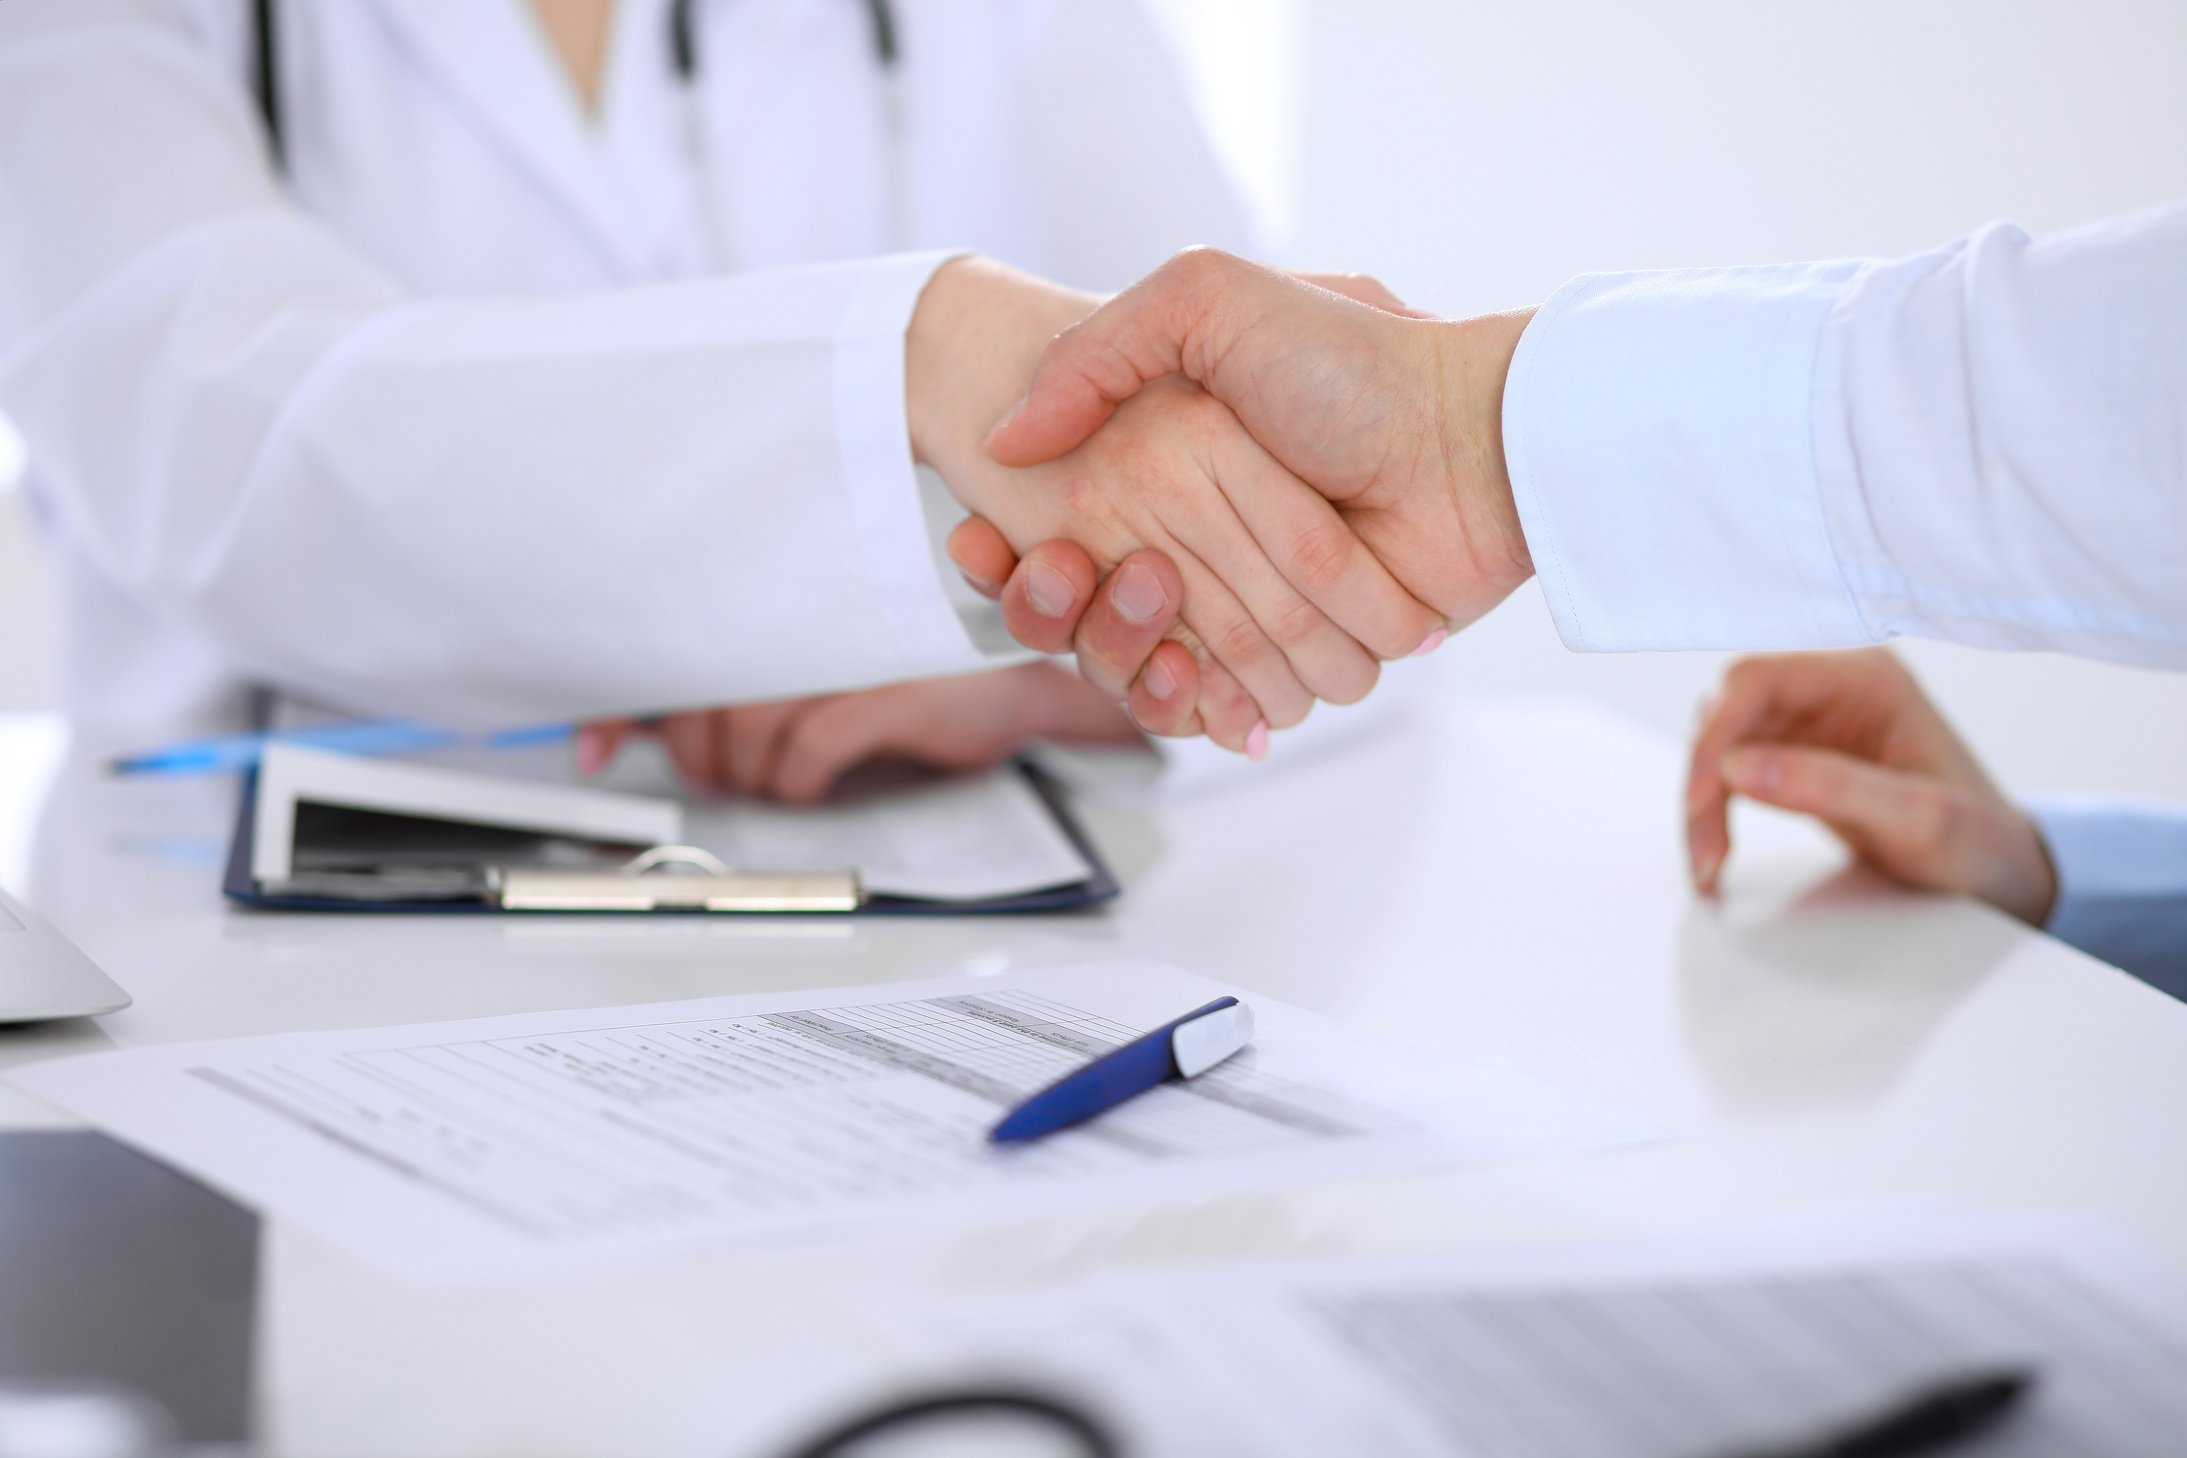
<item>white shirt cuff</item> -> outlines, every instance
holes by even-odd
[[[1511,365],[1502,409],[1505,448],[1518,514],[1551,612],[1566,646],[1583,651],[1829,647],[1874,642],[1844,581],[1828,525],[1816,463],[1813,412],[1817,353],[1826,321],[1858,264],[1582,276],[1554,294],[1527,328]]]
[[[941,251],[893,256],[870,266],[844,309],[835,344],[835,411],[837,440],[848,485],[855,534],[868,578],[884,607],[883,630],[891,634],[910,671],[921,675],[965,671],[986,665],[991,660],[971,638],[937,568],[936,551],[913,460],[906,413],[905,338],[921,294],[937,269],[962,253]]]

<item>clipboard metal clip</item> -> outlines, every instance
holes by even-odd
[[[681,844],[650,848],[619,868],[606,871],[505,867],[489,871],[489,892],[506,911],[652,912],[668,910],[785,913],[806,912],[839,913],[857,911],[865,898],[857,872],[740,873],[703,848]]]

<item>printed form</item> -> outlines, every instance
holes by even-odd
[[[1230,989],[1172,970],[1128,962],[999,978],[751,997],[118,1051],[10,1071],[10,1080],[253,1204],[387,1263],[426,1276],[489,1276],[699,1243],[926,1228],[1119,1202],[1189,1198],[1264,1185],[1630,1142],[1663,1132],[1629,1114],[1501,1068],[1448,1061],[1249,994],[1259,1028],[1253,1047],[1206,1076],[1164,1086],[1082,1127],[1019,1149],[988,1146],[985,1132],[1010,1106],[1088,1059]]]
[[[1484,1258],[1386,1258],[1121,1273],[1076,1290],[959,1301],[907,1314],[907,1330],[929,1352],[937,1336],[1015,1382],[1073,1390],[1123,1426],[1132,1453],[1257,1458],[1372,1452],[1380,1458],[1693,1458],[1804,1451],[1823,1436],[1877,1417],[1935,1381],[2004,1369],[2033,1373],[2036,1386],[2018,1411],[1965,1451],[1989,1458],[2161,1458],[2187,1447],[2187,1288],[2152,1259],[2100,1227],[2018,1218],[1925,1216],[1913,1225],[1764,1233]]]

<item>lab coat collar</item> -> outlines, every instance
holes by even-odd
[[[510,152],[542,191],[561,204],[596,242],[618,276],[635,281],[658,276],[666,238],[680,225],[677,169],[659,146],[639,147],[628,129],[616,126],[617,92],[649,58],[669,78],[662,0],[625,0],[616,7],[615,31],[603,72],[602,100],[607,112],[597,126],[586,119],[569,91],[551,47],[518,0],[373,0],[415,53],[422,71],[457,100],[478,127]]]

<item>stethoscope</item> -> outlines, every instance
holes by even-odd
[[[0,1458],[64,1452],[84,1458],[260,1458],[264,1451],[252,1444],[205,1444],[178,1440],[174,1418],[148,1396],[109,1379],[47,1376],[0,1378]],[[859,1412],[800,1442],[785,1458],[844,1458],[870,1450],[874,1438],[911,1437],[923,1451],[935,1451],[936,1424],[958,1419],[1012,1421],[1025,1437],[1037,1430],[1066,1441],[1085,1458],[1123,1458],[1124,1449],[1108,1422],[1074,1396],[1005,1386],[943,1389],[908,1395]],[[990,1440],[997,1436],[991,1427],[983,1430]]]
[[[713,163],[711,136],[700,94],[702,0],[671,0],[667,38],[670,64],[680,92],[688,149],[701,183],[702,209],[711,263],[725,267],[731,260],[732,232]],[[908,236],[907,160],[899,75],[901,55],[893,0],[861,0],[869,18],[871,48],[881,84],[886,156],[884,171],[884,247],[890,252],[906,247]],[[286,168],[286,141],[283,124],[284,96],[280,81],[276,0],[253,0],[250,56],[255,93],[277,168]]]

